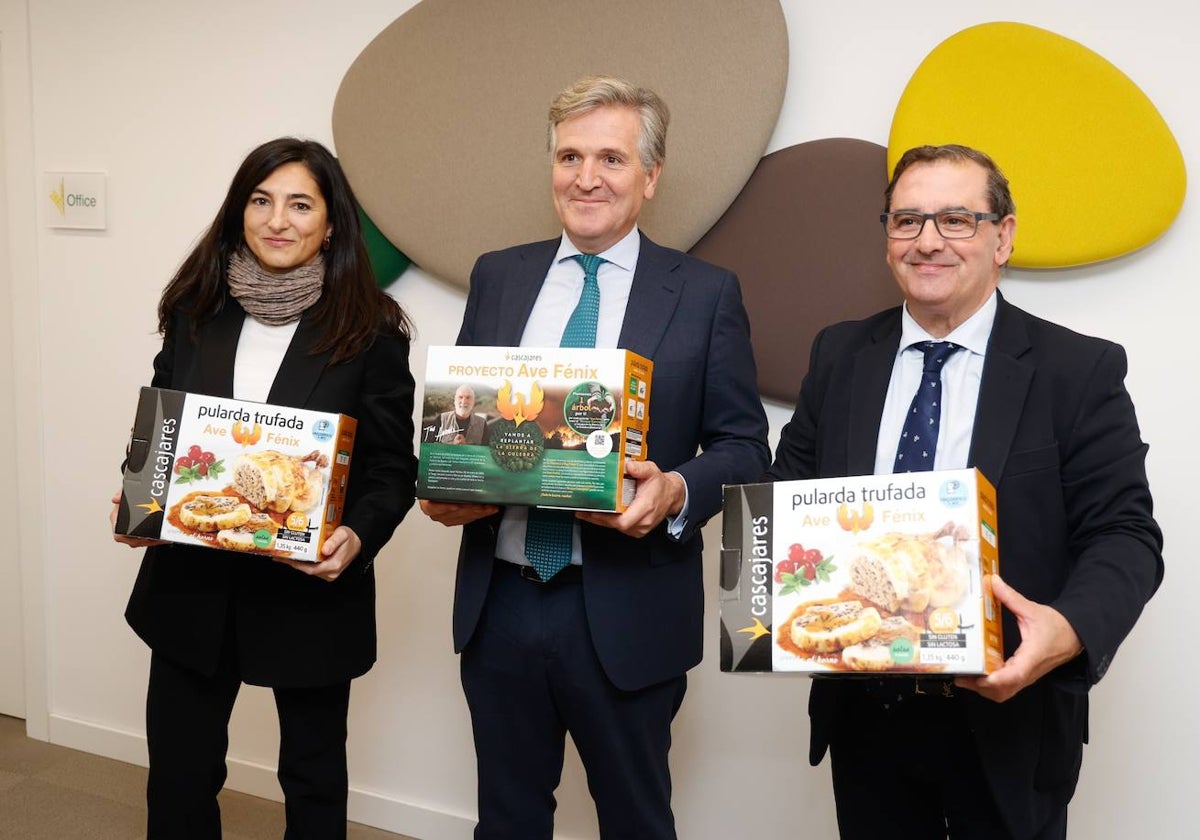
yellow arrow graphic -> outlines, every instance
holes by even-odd
[[[770,630],[763,625],[757,617],[754,621],[754,625],[746,628],[739,629],[737,632],[746,633],[752,635],[751,641],[755,641],[762,636],[769,635]]]

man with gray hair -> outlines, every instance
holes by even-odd
[[[464,384],[455,389],[453,409],[440,413],[434,422],[423,424],[425,440],[441,443],[478,445],[485,443],[486,415],[473,412],[477,396],[471,386]]]
[[[722,484],[750,481],[761,475],[769,459],[766,418],[756,390],[756,372],[737,278],[730,272],[653,243],[636,226],[642,205],[655,194],[663,166],[668,110],[656,93],[610,77],[589,77],[559,94],[549,111],[553,201],[564,231],[559,238],[482,255],[475,267],[458,344],[627,348],[654,361],[647,461],[626,463],[626,475],[637,482],[636,498],[623,514],[581,512],[561,518],[537,509],[422,501],[424,512],[445,525],[464,525],[454,608],[454,637],[473,726],[478,761],[479,815],[476,840],[550,840],[566,735],[569,731],[586,769],[603,839],[675,840],[668,761],[671,722],[683,699],[687,670],[701,660],[703,596],[700,526],[721,508]]]

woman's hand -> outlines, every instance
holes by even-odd
[[[326,540],[320,549],[324,559],[316,563],[301,561],[285,557],[277,557],[273,559],[306,574],[319,577],[329,582],[336,580],[344,570],[358,555],[361,549],[361,540],[354,531],[345,525],[340,525]]]
[[[119,490],[113,494],[111,501],[113,505],[109,518],[114,541],[136,548],[140,548],[166,544],[165,541],[155,539],[136,537],[118,534],[115,531],[119,507],[123,492]]]

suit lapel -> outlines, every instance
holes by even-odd
[[[985,360],[968,464],[977,467],[995,485],[1001,480],[1005,466],[1036,368],[1032,362],[1021,359],[1031,347],[1027,329],[1019,310],[1009,304],[997,293],[999,298],[996,317]]]
[[[309,352],[320,336],[320,332],[310,309],[303,314],[274,379],[267,401],[273,404],[301,407],[307,404],[310,395],[317,384],[332,355],[332,349],[316,354]]]
[[[865,475],[874,473],[880,423],[900,338],[900,317],[897,309],[896,316],[883,324],[873,337],[873,343],[856,353],[853,362],[850,407],[847,434],[847,475]]]
[[[656,244],[640,233],[641,241],[638,260],[618,342],[618,348],[628,349],[648,358],[653,358],[678,305],[683,279],[676,270],[680,263],[680,257]]]
[[[666,330],[679,299],[682,280],[675,271],[679,264],[679,258],[642,235],[638,260],[617,346],[652,358]],[[515,346],[519,344],[527,322],[561,240],[550,240],[526,246],[519,251],[519,260],[504,280],[497,312],[493,344],[503,346]]]
[[[232,296],[227,296],[221,311],[199,331],[197,356],[200,374],[200,392],[220,397],[233,398],[234,366],[245,312]],[[320,335],[309,310],[303,315],[277,373],[267,399],[269,403],[299,407],[305,405],[328,362],[331,352],[314,355],[308,352]]]
[[[197,340],[197,357],[200,376],[199,393],[228,398],[233,396],[233,376],[236,353],[245,313],[235,299],[227,295],[222,308],[211,321],[199,328]]]
[[[561,240],[549,240],[528,245],[519,250],[519,260],[510,273],[503,281],[502,291],[496,316],[494,344],[500,346],[519,346],[527,322],[555,255]]]

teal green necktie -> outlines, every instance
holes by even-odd
[[[579,300],[568,321],[560,340],[560,347],[573,348],[591,348],[595,346],[597,328],[599,313],[600,291],[598,286],[597,273],[600,263],[607,262],[595,254],[578,254],[573,257],[584,269],[584,284]]]
[[[541,579],[546,582],[570,563],[574,515],[571,511],[531,508],[528,515],[525,544],[525,554]],[[560,340],[560,347],[587,348],[595,346],[599,312],[600,294],[597,277],[598,268],[605,260],[594,254],[578,254],[573,257],[584,269],[584,285],[578,302],[567,323]]]

